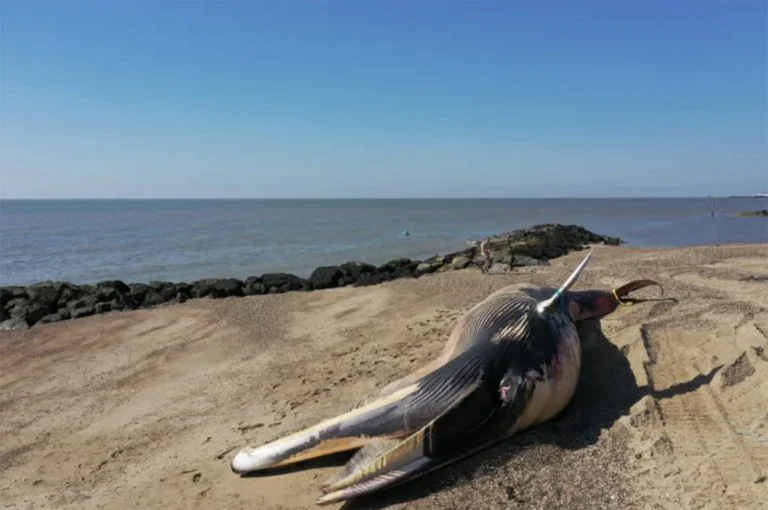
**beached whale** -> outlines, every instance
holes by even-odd
[[[485,448],[518,432],[556,417],[572,399],[578,382],[581,365],[581,343],[575,326],[578,321],[608,315],[620,305],[647,301],[628,297],[631,292],[650,285],[661,285],[651,280],[637,280],[613,290],[570,290],[592,256],[590,251],[568,278],[557,290],[541,297],[541,289],[508,287],[495,292],[469,310],[458,322],[441,355],[429,365],[363,398],[349,411],[311,427],[260,446],[239,450],[230,466],[235,473],[243,473],[277,467],[344,451],[359,449],[337,476],[324,485],[317,504],[337,502],[393,486],[412,479]]]

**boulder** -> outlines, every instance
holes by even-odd
[[[244,283],[237,279],[230,278],[226,279],[205,279],[196,281],[192,284],[191,297],[199,298],[203,297],[218,298],[223,298],[231,296],[244,296],[243,289]]]
[[[0,287],[0,307],[6,307],[11,300],[16,299],[26,299],[27,295],[26,291],[23,287],[17,286],[13,286],[9,287]]]
[[[82,297],[88,293],[92,288],[88,286],[77,286],[64,282],[61,286],[61,292],[57,304],[58,309],[66,307],[67,303]]]
[[[12,290],[6,287],[0,287],[0,309],[4,309],[7,302],[11,300],[13,296]]]
[[[261,277],[251,276],[245,280],[243,289],[244,295],[250,296],[255,295],[263,295],[266,291],[263,281]]]
[[[354,281],[354,286],[365,286],[374,285],[382,282],[381,274],[375,272],[371,273],[363,273]]]
[[[148,285],[141,283],[129,284],[129,294],[121,296],[126,307],[132,309],[140,308],[142,307],[147,294],[150,289]]]
[[[94,295],[86,295],[83,297],[72,301],[67,304],[67,308],[69,309],[72,318],[75,319],[92,315],[96,313],[95,305],[99,302]]]
[[[94,291],[93,296],[99,301],[103,302],[107,302],[117,298],[121,295],[115,288],[111,287],[102,287],[97,285]]]
[[[398,258],[381,265],[376,269],[376,273],[378,276],[380,281],[388,281],[404,277],[413,277],[415,271],[419,264],[419,261],[413,261],[408,258]]]
[[[35,302],[50,307],[57,305],[63,289],[66,284],[62,282],[41,282],[36,284],[31,285],[26,288],[26,293],[30,301]]]
[[[313,289],[319,289],[334,288],[338,286],[344,277],[344,273],[340,267],[336,266],[320,266],[315,269],[310,276],[309,279]]]
[[[117,292],[123,294],[129,293],[131,291],[129,285],[119,280],[108,280],[96,283],[96,288],[112,288]]]
[[[45,316],[49,314],[51,310],[49,306],[40,303],[29,299],[24,299],[16,303],[16,304],[10,311],[10,318],[24,320],[29,326],[33,325]]]
[[[155,294],[152,299],[157,304],[164,303],[176,300],[176,296],[181,292],[184,294],[187,286],[191,290],[191,285],[183,283],[176,284],[169,282],[152,281],[148,283],[148,295],[151,293]]]
[[[376,266],[367,263],[356,261],[350,261],[345,263],[341,264],[340,268],[344,274],[345,281],[350,282],[354,282],[364,274],[373,274],[376,270]]]
[[[40,319],[36,324],[45,324],[50,323],[57,322],[70,319],[70,314],[68,309],[62,309],[54,313],[49,314]]]
[[[8,331],[28,329],[29,327],[26,321],[20,318],[13,318],[0,322],[0,331]]]
[[[423,263],[419,263],[414,271],[414,276],[420,276],[424,274],[432,273],[435,269],[432,264],[425,262],[421,262]]]
[[[268,273],[261,276],[265,288],[267,293],[280,293],[295,290],[311,290],[311,285],[309,281],[291,274],[285,273]]]
[[[455,269],[463,269],[467,267],[470,263],[471,259],[464,255],[459,255],[454,257],[450,265]]]
[[[141,306],[143,308],[150,308],[158,306],[163,304],[167,302],[167,300],[153,289],[148,289]]]
[[[95,304],[94,306],[77,308],[70,311],[72,319],[75,319],[95,315],[96,311],[95,310]]]
[[[99,314],[106,313],[112,311],[112,303],[110,302],[98,302],[94,307],[94,309],[95,313]]]

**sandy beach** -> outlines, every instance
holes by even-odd
[[[367,392],[404,375],[436,357],[461,314],[496,289],[515,283],[559,285],[584,255],[573,252],[544,266],[524,267],[510,274],[484,274],[475,268],[394,281],[375,286],[220,299],[199,299],[159,308],[106,314],[0,333],[0,509],[241,508],[276,509],[313,508],[321,486],[348,457],[271,476],[239,477],[230,471],[231,456],[241,447],[260,444],[344,411]],[[533,508],[764,509],[768,494],[768,244],[657,250],[619,246],[595,246],[595,254],[575,288],[610,288],[638,278],[656,278],[679,303],[657,302],[620,309],[597,325],[584,325],[584,367],[575,399],[558,419],[411,483],[352,504],[326,507],[393,508]]]

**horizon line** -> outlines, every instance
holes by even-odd
[[[367,197],[363,196],[357,197],[75,197],[0,197],[0,201],[234,201],[241,200],[264,201],[296,201],[300,200],[323,201],[356,200],[598,200],[621,199],[701,199],[724,198],[767,198],[756,194],[754,195],[664,195],[660,196],[644,195],[584,196],[509,196],[505,197],[483,196],[429,197]]]

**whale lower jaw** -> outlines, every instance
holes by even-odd
[[[253,449],[243,449],[235,455],[231,462],[230,467],[233,472],[239,474],[244,474],[269,468],[275,466],[275,458],[271,456],[269,457],[262,455],[254,455]]]

